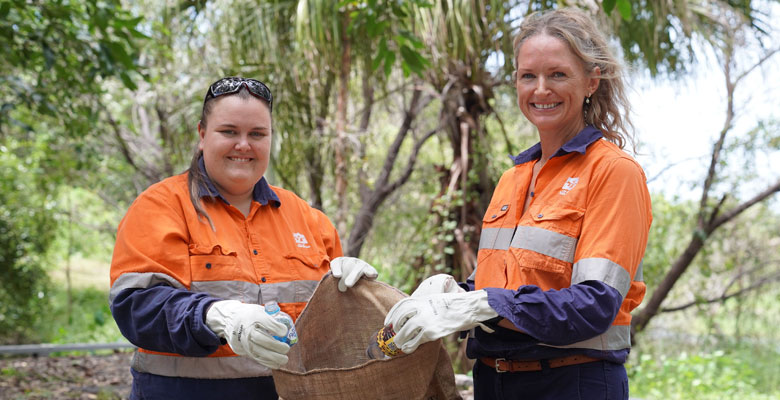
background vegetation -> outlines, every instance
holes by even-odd
[[[776,157],[780,139],[777,120],[764,119],[742,130],[735,122],[756,100],[738,96],[746,77],[759,71],[778,51],[769,22],[777,9],[776,1],[604,1],[376,0],[172,1],[120,0],[48,1],[0,0],[0,229],[0,344],[122,341],[107,306],[108,270],[116,225],[135,196],[152,183],[184,170],[193,149],[201,100],[208,83],[224,75],[252,76],[268,82],[275,94],[273,162],[267,176],[274,184],[289,188],[329,215],[340,231],[346,253],[366,259],[380,270],[380,278],[409,293],[423,277],[442,271],[463,279],[474,269],[482,215],[499,176],[510,164],[506,154],[515,154],[538,140],[517,109],[511,81],[511,36],[527,12],[566,5],[582,7],[598,19],[636,75],[646,73],[659,81],[685,81],[701,62],[716,63],[722,72],[725,108],[701,117],[723,119],[722,129],[714,133],[704,175],[687,175],[694,196],[654,192],[654,221],[643,269],[649,293],[634,319],[635,347],[628,363],[632,395],[644,398],[777,398],[778,364],[780,217],[777,206],[780,175],[754,161]],[[455,339],[449,341],[456,369],[467,372],[470,364]],[[671,164],[666,174],[688,174]]]

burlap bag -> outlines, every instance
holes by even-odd
[[[366,354],[366,348],[371,336],[383,325],[385,315],[394,304],[407,295],[393,287],[381,282],[362,279],[352,288],[343,293],[337,290],[338,280],[327,274],[322,278],[312,297],[295,324],[300,340],[288,353],[289,362],[280,369],[272,371],[279,398],[286,400],[387,399],[409,400],[420,399],[438,400],[461,399],[454,382],[454,376],[449,355],[440,341],[430,342],[419,347],[414,353],[385,360],[370,360]]]

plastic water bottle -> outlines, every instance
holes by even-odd
[[[287,335],[283,337],[277,336],[272,336],[277,340],[292,346],[298,342],[298,338],[294,323],[290,315],[280,310],[279,304],[275,301],[270,301],[265,304],[265,309],[266,313],[272,316],[276,320],[287,326],[288,330]]]
[[[366,354],[369,359],[386,359],[400,355],[404,353],[398,348],[394,342],[395,333],[392,324],[387,324],[369,338]]]

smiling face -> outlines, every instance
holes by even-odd
[[[584,99],[598,88],[598,67],[588,73],[584,70],[584,64],[569,48],[567,44],[558,38],[544,34],[539,34],[526,39],[519,48],[516,61],[517,68],[516,87],[519,107],[528,120],[538,128],[540,135],[547,136],[553,135],[568,140],[584,128],[583,107]]]
[[[251,199],[253,187],[263,176],[268,166],[270,154],[272,133],[271,114],[266,103],[253,97],[243,98],[236,95],[228,95],[212,100],[214,104],[209,114],[207,126],[197,125],[200,137],[199,148],[203,153],[205,167],[208,175],[222,196],[232,204]]]

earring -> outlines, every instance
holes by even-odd
[[[591,100],[590,99],[591,95],[589,94],[585,99],[585,104],[583,108],[583,116],[584,120],[586,123],[587,125],[588,120],[587,113],[588,115],[588,110],[590,107]]]

